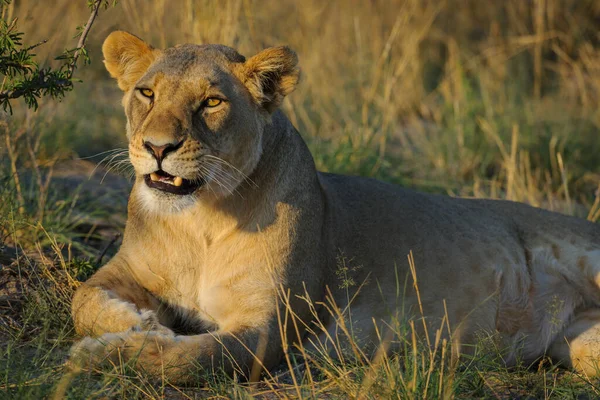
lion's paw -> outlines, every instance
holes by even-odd
[[[107,363],[113,363],[120,350],[125,344],[125,339],[122,334],[109,333],[97,338],[86,337],[73,345],[70,351],[69,364],[73,367],[77,368],[92,367]]]
[[[140,310],[141,320],[140,329],[133,329],[139,331],[155,331],[167,336],[175,336],[174,332],[169,328],[161,324],[159,320],[158,316],[154,311],[150,310]]]
[[[164,357],[178,340],[170,330],[167,335],[156,331],[130,332],[117,334],[111,333],[103,335],[97,338],[86,337],[77,343],[71,348],[69,362],[70,366],[75,369],[93,369],[105,366],[115,366],[128,363],[151,371],[160,369],[164,361]]]

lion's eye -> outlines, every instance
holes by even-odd
[[[222,100],[217,98],[210,98],[206,100],[205,105],[207,107],[215,107],[221,104],[222,102]]]
[[[150,89],[140,89],[140,93],[144,96],[148,98],[152,98],[154,96],[154,92]]]

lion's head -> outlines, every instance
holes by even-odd
[[[139,197],[145,207],[153,211],[172,212],[185,208],[203,199],[218,198],[231,195],[257,165],[263,150],[263,132],[272,112],[277,109],[284,97],[294,89],[299,77],[296,54],[287,47],[277,47],[266,49],[247,60],[233,49],[222,45],[181,45],[163,50],[154,49],[139,38],[118,30],[109,35],[102,46],[107,69],[124,92],[123,104],[126,112],[130,159],[135,169]]]

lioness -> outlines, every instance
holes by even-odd
[[[281,362],[284,341],[334,348],[340,319],[351,320],[353,340],[372,353],[388,334],[391,319],[424,318],[433,333],[447,317],[454,354],[465,353],[483,332],[494,338],[508,365],[519,359],[530,361],[545,355],[592,375],[596,372],[595,361],[600,353],[600,227],[590,222],[512,202],[453,198],[419,193],[370,179],[319,173],[300,135],[278,108],[285,96],[294,90],[299,78],[297,55],[287,47],[269,48],[248,59],[225,45],[182,45],[159,51],[129,33],[119,31],[111,33],[102,45],[106,68],[123,90],[130,158],[136,173],[123,243],[117,255],[76,291],[72,311],[77,332],[88,336],[75,348],[75,354],[104,358],[132,359],[147,372],[181,383],[193,378],[194,365],[243,372],[249,379]]]

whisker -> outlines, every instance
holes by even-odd
[[[226,161],[218,157],[208,155],[208,157],[206,157],[205,164],[213,167],[213,173],[217,176],[214,176],[225,182],[218,182],[221,183],[225,183],[228,185],[228,189],[231,193],[232,188],[242,198],[244,198],[242,194],[237,190],[237,182],[236,175],[238,175],[247,182],[251,184],[256,188],[259,186],[249,178],[242,172]],[[228,167],[226,169],[222,167]]]
[[[111,159],[105,166],[106,169],[111,170],[121,165],[121,163],[125,161],[126,160]]]
[[[113,150],[98,163],[92,171],[90,175],[90,179],[91,178],[98,168],[107,160],[106,164],[109,165],[114,159],[119,157],[120,156],[127,156],[128,158],[128,150],[126,149],[117,149]]]
[[[233,190],[234,190],[239,194],[237,190],[233,188],[233,182],[230,182],[231,176],[226,175],[218,166],[213,164],[214,168],[209,171],[214,177],[214,182],[218,184],[221,188],[228,192],[231,196],[234,194]],[[208,162],[207,165],[211,165]],[[239,195],[243,198],[243,196]]]
[[[210,160],[214,162],[215,161],[231,169],[231,170],[239,175],[246,181],[257,187],[257,184],[250,178],[240,170],[234,166],[230,163],[218,157],[207,155]]]
[[[105,163],[109,163],[114,159],[124,155],[124,151],[117,151],[119,152],[114,152],[107,155],[98,162],[97,165],[101,165]]]
[[[258,188],[258,186],[253,180],[240,170],[236,167],[227,161],[217,156],[212,155],[208,154],[206,154],[201,157],[204,157],[212,161],[215,161],[224,165],[231,169],[238,174],[248,183],[252,185],[256,188]]]
[[[119,163],[124,162],[128,162],[128,159],[120,160],[116,160],[115,162],[115,158],[119,155],[116,155],[111,158],[107,164],[107,169],[100,182],[102,184],[107,175],[111,172],[111,171],[116,169],[118,172]]]
[[[235,177],[217,166],[218,165],[212,165],[215,167],[212,172],[215,176],[216,180],[215,181],[232,195],[236,193],[243,199],[244,199],[243,195],[237,190],[237,185],[235,185],[236,182]]]
[[[200,167],[200,172],[208,178],[208,175],[210,175],[210,171],[203,165],[201,166]],[[216,197],[216,194],[214,190],[212,188],[208,181],[205,181],[207,187]],[[199,178],[198,181],[199,183],[199,181],[204,178]]]
[[[116,148],[114,149],[109,150],[101,152],[100,152],[96,154],[85,157],[81,157],[78,159],[84,160],[91,159],[99,156],[104,154],[118,152],[123,151],[127,151],[127,149],[123,148]]]
[[[115,163],[116,169],[115,167],[115,172],[120,175],[124,175],[126,173],[130,173],[133,169],[132,165],[130,164],[129,160],[121,160]]]

